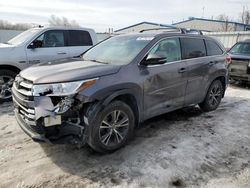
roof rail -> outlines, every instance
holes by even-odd
[[[184,33],[189,34],[194,34],[203,35],[202,31],[197,29],[181,28],[182,29]]]
[[[155,28],[145,29],[138,31],[141,33],[148,31],[157,31],[162,30],[164,33],[164,31],[167,32],[178,32],[182,33],[182,32],[181,28],[174,27],[171,27],[167,28]]]
[[[162,30],[162,32],[179,32],[183,34],[196,34],[203,35],[202,31],[201,30],[193,29],[180,28],[176,27],[171,27],[167,28],[153,28],[140,30],[139,32],[142,33],[146,31],[157,31]]]

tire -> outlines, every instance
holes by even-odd
[[[224,91],[222,83],[220,80],[217,80],[213,81],[208,90],[205,98],[203,102],[199,104],[199,105],[202,110],[202,111],[207,112],[215,110],[219,105],[223,96]]]
[[[12,100],[12,96],[11,89],[12,85],[17,74],[15,72],[8,70],[0,70],[0,103],[7,102]]]
[[[135,119],[133,111],[130,106],[125,103],[121,101],[114,101],[102,109],[98,111],[97,108],[93,108],[92,112],[88,115],[89,128],[88,137],[88,143],[91,148],[98,152],[105,153],[112,152],[120,148],[126,144],[130,139],[132,137],[135,125]]]

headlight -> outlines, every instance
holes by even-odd
[[[99,78],[93,78],[95,79],[91,79],[82,81],[70,82],[64,83],[48,84],[34,85],[32,89],[33,96],[44,96],[42,95],[51,96],[65,96],[74,94],[90,86],[95,83],[98,79]]]
[[[250,67],[250,62],[249,60],[248,67]]]

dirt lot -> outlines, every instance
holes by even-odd
[[[15,121],[11,102],[0,105],[0,170],[0,187],[33,187],[106,187],[176,187],[237,188],[250,188],[250,90],[237,86],[231,86],[227,91],[226,96],[220,106],[216,111],[208,113],[202,113],[198,107],[187,108],[155,118],[143,124],[141,128],[137,129],[135,137],[127,146],[112,154],[106,155],[97,154],[87,147],[78,149],[73,146],[40,144],[34,142],[22,132]]]

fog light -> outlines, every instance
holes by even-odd
[[[54,111],[55,112],[58,114],[61,114],[66,112],[71,107],[74,100],[71,98],[66,97],[63,99],[55,106]]]

